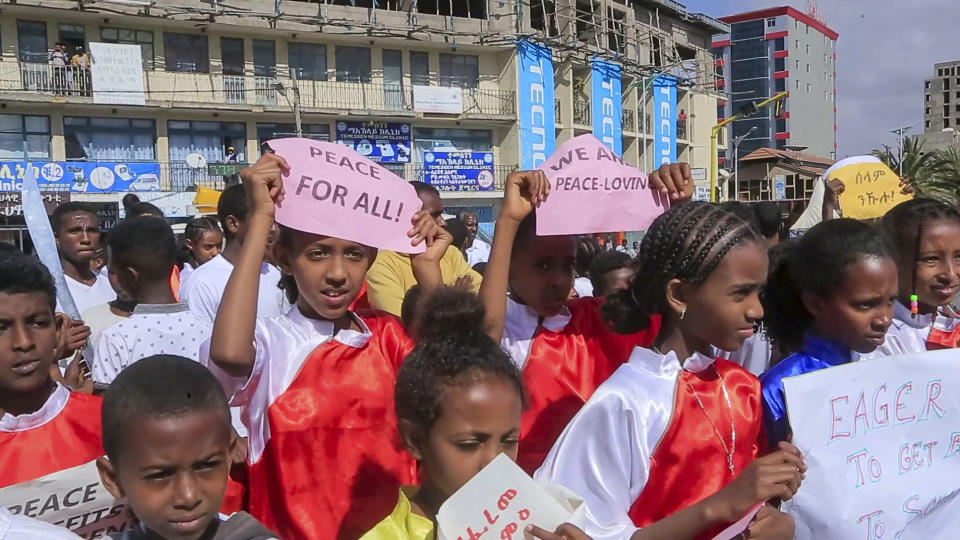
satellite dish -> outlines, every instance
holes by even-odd
[[[192,153],[186,156],[186,163],[190,168],[197,169],[206,167],[207,162],[204,156],[198,153]]]

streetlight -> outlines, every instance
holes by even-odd
[[[734,200],[739,200],[739,180],[738,169],[739,161],[738,148],[742,141],[745,139],[757,129],[757,126],[753,126],[744,134],[735,138],[733,142],[734,150],[734,181]]]
[[[903,175],[902,167],[903,163],[904,141],[904,135],[913,127],[919,124],[919,122],[911,125],[898,128],[890,132],[898,136],[899,140],[898,176],[902,177]]]

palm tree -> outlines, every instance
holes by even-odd
[[[902,171],[901,175],[908,180],[917,196],[937,199],[954,206],[960,199],[960,152],[952,150],[953,154],[946,152],[925,152],[920,138],[904,138],[902,152],[899,148],[895,150],[885,144],[882,149],[876,149],[871,153],[896,172]],[[948,158],[952,154],[954,158]]]

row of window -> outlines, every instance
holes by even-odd
[[[163,67],[168,71],[210,73],[209,39],[206,35],[163,32]],[[300,80],[328,80],[327,49],[323,44],[290,42],[288,46],[288,66]],[[439,58],[439,85],[476,88],[479,82],[479,58],[474,55],[440,53]],[[334,49],[336,80],[352,82],[371,82],[371,48],[337,45]],[[21,62],[48,63],[49,57],[46,22],[17,20],[19,58]],[[135,44],[140,45],[145,69],[155,69],[154,32],[143,30],[103,27],[99,40],[110,43]],[[221,37],[220,41],[222,72],[226,75],[244,75],[246,61],[243,38]],[[253,39],[252,43],[254,76],[276,77],[277,54],[275,41]],[[382,50],[382,61],[385,84],[401,84],[403,79],[402,50]],[[414,85],[430,85],[429,54],[423,51],[411,51],[409,55],[410,77]],[[58,28],[58,40],[67,44],[67,55],[72,56],[77,48],[86,45],[84,28],[78,25],[60,24]]]
[[[156,126],[154,120],[147,119],[82,117],[64,117],[63,126],[67,161],[156,161]],[[170,162],[184,162],[188,154],[199,153],[210,162],[227,161],[228,148],[234,148],[237,160],[243,162],[255,156],[245,156],[247,135],[245,122],[169,120],[167,126]],[[0,114],[0,160],[47,160],[51,158],[51,129],[49,116],[35,115]],[[440,148],[482,152],[492,150],[492,132],[488,130],[477,130],[413,127],[412,132],[412,143],[418,155]],[[294,124],[270,123],[257,123],[256,136],[259,144],[275,138],[295,136]],[[321,140],[330,140],[330,124],[304,124],[302,128],[305,137]]]

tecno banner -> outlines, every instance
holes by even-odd
[[[594,58],[591,63],[592,95],[592,110],[593,134],[606,146],[618,155],[622,155],[622,134],[621,113],[622,107],[621,70],[619,65]]]
[[[551,50],[545,46],[521,39],[517,44],[518,66],[518,84],[520,168],[526,170],[534,169],[542,163],[553,153],[555,144],[554,86],[552,56]]]
[[[654,106],[653,127],[655,162],[656,169],[661,165],[675,162],[677,154],[676,150],[677,84],[676,78],[660,74],[653,81],[653,102]]]

